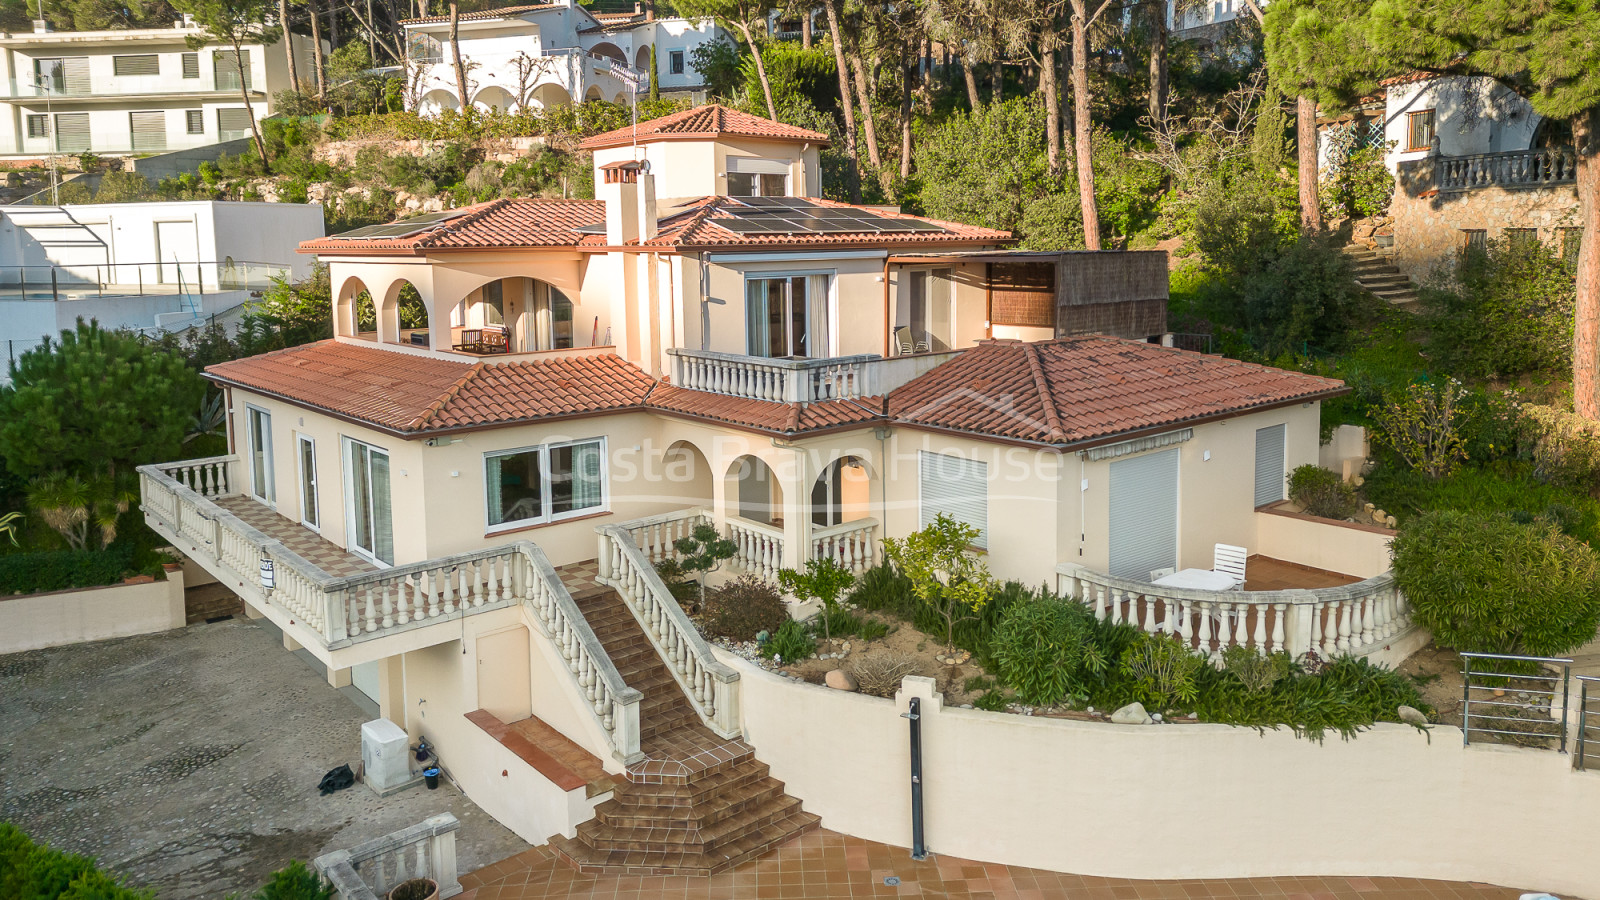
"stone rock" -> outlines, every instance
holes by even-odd
[[[1371,514],[1374,521],[1377,523],[1381,524],[1385,522],[1387,518],[1387,513],[1381,509],[1374,509]]]
[[[1143,725],[1152,724],[1154,720],[1146,711],[1140,702],[1135,702],[1122,707],[1111,714],[1110,721],[1115,724],[1124,724]]]
[[[1351,484],[1356,487],[1360,487],[1364,485],[1365,481],[1364,476],[1357,474],[1351,478]]]
[[[834,689],[845,691],[857,691],[858,683],[854,676],[842,669],[834,669],[827,672],[824,679],[827,686]]]
[[[1390,528],[1396,528],[1398,524],[1397,518],[1390,514],[1386,519],[1385,525]]]
[[[1428,721],[1425,715],[1419,710],[1413,707],[1406,705],[1400,705],[1397,710],[1398,717],[1402,723],[1420,727],[1428,725]]]
[[[1151,715],[1151,719],[1156,722],[1161,722],[1163,718],[1161,714],[1157,713]]]
[[[1375,509],[1375,505],[1370,502],[1366,502],[1363,507],[1365,511],[1370,512]]]

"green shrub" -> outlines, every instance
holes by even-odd
[[[1006,710],[1011,701],[1004,691],[997,689],[987,691],[975,699],[973,704],[975,708],[987,711],[1001,712]]]
[[[1252,648],[1238,644],[1227,647],[1222,654],[1223,670],[1237,678],[1246,690],[1252,693],[1261,693],[1270,689],[1277,683],[1290,675],[1293,669],[1293,661],[1286,652],[1278,652],[1263,654]]]
[[[1014,604],[1007,610],[992,638],[991,652],[1004,682],[1017,691],[1023,702],[1038,705],[1054,704],[1068,698],[1087,697],[1090,676],[1104,671],[1107,661],[1094,641],[1096,631],[1093,613],[1084,605],[1074,601],[1049,598]]]
[[[845,637],[857,634],[864,622],[861,618],[841,608],[820,610],[810,621],[809,625],[814,634],[826,639],[834,636]]]
[[[333,885],[323,880],[319,874],[299,860],[293,860],[285,868],[275,871],[270,880],[253,895],[253,900],[331,900],[335,892]]]
[[[738,641],[753,641],[760,632],[776,633],[791,622],[787,604],[771,584],[753,575],[746,575],[718,587],[707,590],[701,615],[701,625],[709,634]]]
[[[1338,474],[1316,465],[1308,464],[1296,468],[1289,476],[1288,491],[1290,498],[1311,515],[1336,519],[1343,519],[1353,515],[1357,507],[1357,498],[1353,487],[1345,482]]]
[[[811,657],[816,651],[815,642],[805,627],[801,623],[791,620],[784,623],[761,648],[762,655],[770,659],[775,659],[781,663],[793,663]]]
[[[1440,509],[1485,514],[1506,513],[1528,520],[1562,518],[1562,531],[1593,546],[1600,541],[1600,506],[1589,496],[1540,481],[1531,462],[1507,459],[1484,465],[1464,467],[1446,479],[1434,480],[1407,467],[1391,454],[1383,454],[1377,467],[1368,472],[1362,491],[1373,504],[1397,516],[1403,525],[1418,514]],[[1550,515],[1552,508],[1560,506],[1576,511],[1576,517]]]
[[[154,894],[124,886],[120,881],[98,870],[92,858],[59,851],[34,843],[19,829],[8,823],[0,823],[0,897],[22,900],[153,900]]]
[[[1261,270],[1243,277],[1239,290],[1252,343],[1258,351],[1270,357],[1286,353],[1302,353],[1311,347],[1327,350],[1339,349],[1360,323],[1376,315],[1377,301],[1360,288],[1354,279],[1350,261],[1323,236],[1307,235],[1295,240]]]
[[[1166,711],[1177,705],[1189,706],[1198,698],[1197,678],[1201,669],[1208,668],[1205,657],[1192,651],[1181,639],[1171,635],[1142,633],[1121,655],[1119,669],[1131,689],[1132,698],[1155,710]]]
[[[943,641],[945,634],[945,622],[939,614],[917,600],[912,591],[910,579],[904,577],[892,565],[884,564],[869,570],[859,577],[855,588],[846,600],[849,605],[861,610],[885,612],[911,624],[920,631]],[[975,617],[956,622],[954,630],[954,646],[970,651],[985,667],[991,664],[990,639],[1001,618],[1011,605],[1044,596],[1015,581],[1002,584],[992,590],[988,600]]]
[[[122,544],[103,550],[63,550],[16,553],[0,556],[0,591],[25,594],[109,585],[119,582],[135,568],[135,549],[130,545]]]
[[[1263,689],[1252,689],[1241,680],[1237,672],[1202,664],[1196,671],[1196,698],[1191,708],[1202,720],[1258,728],[1288,726],[1301,736],[1320,741],[1328,730],[1347,738],[1379,721],[1398,721],[1397,708],[1406,704],[1426,714],[1431,712],[1411,678],[1373,664],[1366,659],[1346,656],[1326,662],[1313,674],[1292,663],[1287,663],[1288,672]]]
[[[1456,471],[1467,458],[1466,442],[1474,407],[1471,401],[1471,392],[1455,379],[1443,381],[1410,384],[1403,392],[1387,396],[1384,403],[1371,412],[1378,426],[1373,436],[1376,441],[1392,450],[1412,468],[1431,478],[1440,479]]]
[[[1471,377],[1510,376],[1539,371],[1565,373],[1571,362],[1573,316],[1576,292],[1572,269],[1556,250],[1535,241],[1493,241],[1482,249],[1466,249],[1452,267],[1435,272],[1419,291],[1429,332],[1428,353],[1448,371]]]
[[[1320,202],[1325,216],[1363,218],[1379,215],[1387,210],[1392,200],[1395,187],[1395,178],[1388,170],[1384,162],[1386,151],[1384,146],[1367,146],[1342,154],[1336,165],[1328,165],[1320,184]]]
[[[1507,516],[1435,511],[1405,524],[1392,543],[1395,582],[1413,605],[1415,621],[1431,630],[1437,643],[1464,651],[1559,656],[1593,639],[1600,622],[1600,557],[1587,545],[1544,523],[1517,523]]]
[[[1567,411],[1553,407],[1530,404],[1522,407],[1517,421],[1521,442],[1530,448],[1536,477],[1549,483],[1593,496],[1600,496],[1600,424]]]
[[[676,558],[669,558],[655,564],[655,570],[676,602],[686,610],[694,611],[700,600],[700,590],[698,582],[686,579],[686,573]]]

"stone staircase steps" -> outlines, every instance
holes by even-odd
[[[820,817],[802,811],[743,835],[738,839],[711,850],[696,852],[664,847],[654,849],[600,850],[588,846],[580,840],[557,837],[552,839],[552,845],[558,855],[584,874],[623,873],[641,875],[713,875],[763,855],[794,838],[819,826]]]
[[[1363,289],[1398,308],[1415,311],[1420,301],[1413,282],[1396,267],[1388,256],[1361,245],[1350,244],[1341,248],[1341,252],[1351,261],[1355,278]]]

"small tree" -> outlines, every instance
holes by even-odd
[[[953,632],[956,622],[975,618],[988,600],[994,582],[986,567],[969,549],[979,535],[978,528],[939,513],[934,522],[902,539],[884,539],[885,558],[912,582],[912,591],[919,601],[943,618],[947,627],[946,646],[953,646]]]
[[[232,47],[240,81],[240,91],[250,123],[253,139],[263,167],[268,164],[266,148],[253,113],[250,78],[244,63],[244,44],[249,43],[265,46],[276,42],[282,34],[281,25],[264,24],[275,12],[274,0],[174,0],[172,5],[179,11],[191,15],[202,30],[201,34],[185,38],[190,49],[199,50],[209,44],[222,43]]]
[[[699,585],[700,600],[703,604],[705,591],[704,582],[705,576],[716,569],[722,561],[732,558],[737,551],[737,545],[731,540],[722,537],[712,525],[702,524],[694,527],[689,535],[674,542],[673,546],[679,557],[677,561],[679,568]]]
[[[822,606],[821,620],[823,624],[824,638],[831,640],[831,619],[839,609],[841,597],[855,585],[855,576],[835,559],[829,557],[807,561],[804,572],[783,568],[779,574],[779,584],[784,590],[793,593],[801,602],[818,601]]]
[[[285,868],[275,871],[268,882],[253,895],[253,900],[330,900],[336,894],[333,885],[325,880],[314,870],[299,860],[293,860]]]
[[[1464,403],[1470,393],[1458,380],[1452,379],[1442,383],[1409,385],[1403,395],[1387,398],[1387,402],[1375,408],[1371,413],[1378,424],[1377,439],[1391,447],[1408,465],[1432,478],[1438,479],[1452,474],[1467,457],[1465,427],[1469,413]]]
[[[128,510],[139,494],[130,486],[128,477],[114,478],[103,476],[86,480],[67,472],[58,471],[37,479],[29,489],[28,502],[44,522],[61,535],[73,550],[91,550],[108,546],[115,540],[119,517]]]

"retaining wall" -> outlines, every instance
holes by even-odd
[[[164,581],[0,597],[0,654],[137,635],[183,627],[186,623],[183,571],[178,565],[168,566]]]

